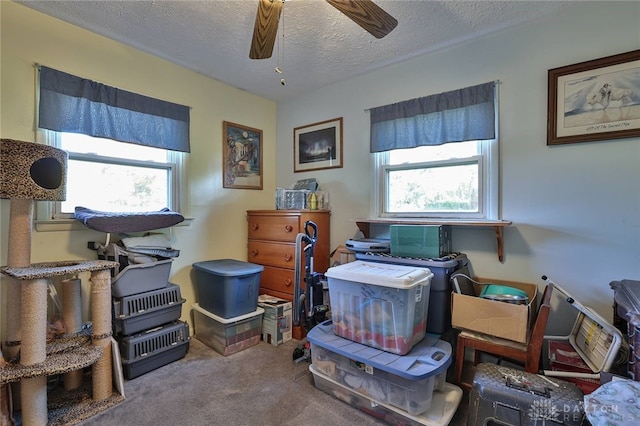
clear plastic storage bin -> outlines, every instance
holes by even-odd
[[[251,313],[232,318],[222,318],[204,309],[197,303],[193,305],[194,319],[195,337],[224,356],[230,355],[260,343],[262,321],[264,309],[258,307]]]
[[[433,274],[430,269],[360,261],[356,261],[327,269],[326,275],[328,279],[329,295],[334,331],[338,335],[357,342],[397,354],[404,355],[425,336],[430,292],[430,284]]]
[[[434,392],[430,409],[418,415],[413,415],[404,410],[363,395],[329,378],[317,370],[313,364],[308,367],[313,376],[316,388],[378,419],[387,424],[395,426],[417,426],[421,425],[438,426],[445,426],[449,424],[454,416],[462,398],[463,393],[460,388],[447,382],[443,391]]]
[[[407,354],[403,356],[392,354],[357,343],[348,340],[335,335],[330,320],[315,327],[308,333],[307,338],[311,345],[312,364],[317,371],[346,387],[373,399],[399,408],[414,415],[427,411],[431,406],[433,391],[444,390],[447,369],[451,363],[451,347],[448,342],[430,337],[426,337]]]

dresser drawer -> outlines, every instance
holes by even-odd
[[[294,289],[294,270],[265,266],[264,270],[261,274],[260,286],[261,292],[265,289],[268,289],[273,291],[277,291],[293,295]]]
[[[248,216],[248,238],[251,239],[290,242],[295,242],[299,227],[299,220],[298,216]]]
[[[290,244],[280,243],[274,243],[258,241],[248,241],[248,262],[264,265],[290,269],[293,270],[295,266],[295,243]]]

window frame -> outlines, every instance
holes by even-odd
[[[479,148],[479,152],[476,156],[433,161],[424,161],[420,163],[408,163],[397,165],[389,165],[389,152],[379,152],[371,154],[374,186],[371,209],[371,216],[377,218],[411,218],[436,220],[440,219],[471,220],[498,220],[499,192],[499,150],[498,137],[494,139],[481,141],[477,141]],[[439,167],[468,163],[471,158],[477,158],[478,164],[479,194],[479,211],[466,213],[462,212],[386,212],[386,206],[388,186],[387,179],[387,170],[414,169],[421,165],[435,165]]]
[[[169,174],[168,200],[171,204],[169,208],[174,211],[180,212],[184,215],[184,207],[188,205],[186,186],[187,153],[166,150],[167,154],[167,162],[145,161],[106,156],[95,154],[69,152],[69,160],[89,161],[98,163],[140,166],[166,170]],[[38,202],[36,210],[36,222],[54,222],[75,221],[74,214],[62,212],[62,202],[57,201]],[[40,128],[37,132],[37,138],[38,142],[61,148],[61,133],[54,131]]]

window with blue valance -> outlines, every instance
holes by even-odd
[[[479,85],[414,99],[370,109],[371,130],[370,153],[428,145],[440,145],[453,142],[494,139],[496,134],[495,125],[495,81]]]
[[[56,70],[40,65],[39,127],[59,132],[79,133],[91,136],[182,152],[190,152],[189,131],[190,124],[189,107],[130,92]]]

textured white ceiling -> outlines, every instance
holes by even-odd
[[[289,0],[285,2],[273,58],[261,60],[248,59],[258,0],[187,0],[179,1],[157,0],[115,1],[26,1],[19,3],[70,23],[158,56],[202,74],[263,97],[277,101],[298,96],[308,91],[466,40],[553,13],[566,6],[566,1],[486,1],[374,0],[377,4],[398,20],[398,26],[384,39],[376,39],[323,0]],[[273,70],[279,65],[285,73],[280,75]],[[286,78],[286,87],[280,84],[281,77]]]

